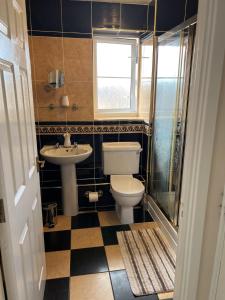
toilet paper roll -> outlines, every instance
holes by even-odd
[[[98,192],[89,192],[89,202],[97,202],[98,200]]]

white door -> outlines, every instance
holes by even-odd
[[[6,285],[8,300],[41,300],[43,297],[45,278],[45,267],[44,248],[42,228],[41,207],[39,180],[36,165],[36,158],[37,154],[31,83],[30,63],[26,27],[26,12],[24,0],[0,0],[0,206],[4,203],[5,217],[5,222],[1,219],[0,230],[0,242],[4,274]]]

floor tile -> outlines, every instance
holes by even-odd
[[[99,223],[98,214],[95,212],[91,212],[93,213],[86,213],[78,214],[77,216],[73,216],[72,219],[72,229],[83,228],[97,227],[101,225]]]
[[[57,215],[57,224],[52,228],[44,227],[44,232],[51,232],[55,231],[70,230],[71,228],[71,217],[59,215],[58,217]]]
[[[86,248],[103,246],[103,241],[100,227],[95,227],[97,228],[92,228],[78,229],[72,230],[71,237],[71,249],[77,249]]]
[[[158,296],[159,300],[172,300],[173,298],[173,292],[169,292],[171,293],[164,293],[158,294]]]
[[[69,230],[63,230],[65,231],[48,232],[44,233],[45,249],[46,252],[51,251],[69,250],[71,245],[71,231]]]
[[[143,209],[141,208],[138,208],[134,209],[134,223],[145,222],[149,222],[153,221],[152,217],[150,215],[147,211],[143,214]]]
[[[118,244],[117,235],[116,236],[117,231],[121,231],[130,230],[130,229],[129,225],[117,225],[115,226],[111,226],[101,227],[102,233],[104,244],[105,245],[109,245]]]
[[[130,224],[130,228],[133,230],[145,229],[149,229],[154,228],[159,226],[157,222],[146,222],[142,223],[138,223]]]
[[[100,222],[100,226],[108,226],[119,225],[121,224],[119,219],[115,211],[101,211],[103,212],[98,212],[99,222]]]
[[[152,295],[142,296],[138,297],[134,296],[131,290],[130,285],[128,280],[127,275],[125,270],[120,270],[122,271],[118,271],[110,272],[110,275],[113,288],[114,295],[114,299],[117,300],[142,300],[158,300],[158,298],[156,294]]]
[[[66,251],[46,252],[46,265],[47,279],[61,278],[70,276],[70,250],[64,250]]]
[[[108,271],[108,268],[106,256],[104,247],[93,247],[95,248],[90,248],[71,250],[71,265],[70,270],[71,276],[90,274],[101,272],[105,272]]]
[[[113,300],[113,294],[110,279],[108,271],[107,273],[90,274],[88,275],[79,276],[71,277],[70,282],[70,300],[89,300],[87,299],[96,300]]]
[[[44,300],[68,300],[69,298],[69,276],[68,278],[64,278],[47,280],[46,283],[45,289]]]
[[[110,272],[111,271],[120,270],[125,268],[119,245],[111,245],[109,246],[105,246],[105,248],[108,264]]]

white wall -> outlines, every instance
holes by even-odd
[[[211,173],[210,178],[210,183],[208,195],[208,202],[206,215],[204,237],[203,239],[204,241],[202,249],[199,280],[197,296],[197,300],[204,300],[209,299],[209,292],[215,254],[217,237],[219,222],[219,216],[220,210],[219,206],[221,203],[222,197],[222,193],[224,188],[225,182],[225,65],[224,63],[223,74],[223,80],[221,86],[220,101],[219,105],[217,122],[216,129],[216,135],[214,145],[214,153],[213,157]]]

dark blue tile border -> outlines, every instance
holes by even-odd
[[[60,30],[59,32],[55,31],[46,31],[32,30],[34,31],[29,30],[28,33],[28,35],[33,36],[40,36],[55,37],[62,37],[62,33]]]
[[[62,32],[61,21],[61,5],[60,0],[47,0],[49,1],[41,0],[27,0],[27,5],[30,5],[30,13],[29,18],[31,19],[31,23],[30,28],[33,30],[43,31],[47,31],[49,32],[51,31]]]
[[[91,33],[92,31],[91,18],[92,2],[90,1],[78,1],[62,0],[62,16],[63,32],[67,32],[67,33],[71,32],[82,33]]]
[[[28,31],[29,35],[38,36],[43,36],[81,38],[92,38],[92,28],[105,28],[130,29],[144,31],[148,29],[152,30],[153,15],[154,15],[152,7],[147,5],[127,4],[99,2],[71,0],[50,0],[46,1],[42,0],[26,0],[27,18]],[[133,35],[137,38],[140,34],[131,31],[131,36]],[[147,22],[147,14],[148,12],[149,22]],[[124,35],[122,31],[120,35]],[[124,36],[128,36],[126,32]]]
[[[104,28],[102,27],[109,28],[119,28],[120,26],[120,4],[118,3],[111,3],[97,2],[93,2],[92,7],[92,26],[98,28]]]
[[[185,21],[185,8],[186,0],[174,0],[172,1],[158,0],[156,21],[156,31],[162,33],[168,31],[173,28]]]
[[[126,4],[122,4],[121,7],[121,27],[125,29],[142,30],[147,30],[147,18],[148,6],[146,5],[138,5]]]

